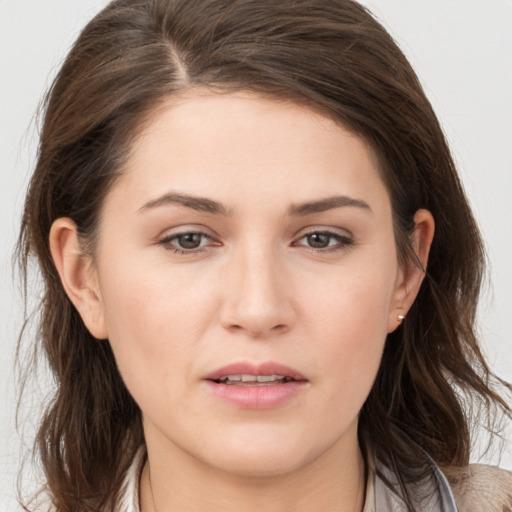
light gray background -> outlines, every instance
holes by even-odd
[[[493,287],[487,294],[480,308],[480,327],[484,347],[492,367],[502,378],[512,379],[512,193],[512,0],[367,0],[364,1],[391,31],[415,67],[443,124],[488,246]],[[13,356],[16,337],[22,321],[22,304],[12,280],[11,259],[28,174],[34,161],[37,138],[33,116],[39,101],[70,45],[85,22],[107,2],[100,0],[0,0],[0,338],[1,373],[0,378],[1,407],[0,412],[0,510],[15,510],[14,490],[17,467],[23,447],[14,427],[15,395],[13,381]],[[501,462],[502,466],[512,469],[512,455],[510,441]],[[25,443],[32,442],[28,433]]]

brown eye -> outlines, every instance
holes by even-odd
[[[158,244],[168,250],[174,251],[179,254],[194,254],[206,248],[206,246],[217,246],[220,244],[203,232],[195,232],[191,231],[165,237],[158,242]]]
[[[201,245],[204,235],[200,233],[186,233],[188,234],[181,235],[175,238],[176,242],[176,245],[180,248],[189,250],[199,248]]]
[[[353,238],[342,234],[328,231],[316,231],[305,234],[292,245],[306,247],[318,252],[327,252],[343,250],[354,244]]]
[[[324,248],[329,247],[330,243],[333,238],[333,236],[329,234],[323,233],[313,233],[306,236],[306,239],[309,246],[316,249],[320,249]]]

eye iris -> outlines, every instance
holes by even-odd
[[[307,235],[307,240],[309,245],[314,248],[324,248],[329,246],[329,244],[331,236],[327,234],[321,233],[312,233],[314,234]]]
[[[199,247],[201,243],[202,237],[201,233],[190,233],[179,236],[177,241],[180,247],[186,249],[194,249]]]

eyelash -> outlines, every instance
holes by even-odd
[[[354,240],[349,236],[343,235],[327,230],[315,230],[304,234],[293,243],[293,246],[300,246],[299,241],[315,235],[325,236],[329,238],[329,242],[333,239],[338,243],[332,247],[328,246],[324,248],[317,248],[306,246],[305,247],[316,253],[326,253],[340,251],[348,248],[354,244]],[[185,249],[172,245],[174,240],[175,241],[182,237],[198,235],[201,236],[201,242],[205,240],[213,240],[215,246],[220,246],[220,242],[215,242],[213,238],[204,232],[198,231],[189,231],[165,237],[158,241],[158,245],[179,255],[193,255],[205,251],[204,246],[200,244],[197,248],[189,249]]]
[[[192,249],[186,249],[171,245],[174,241],[180,238],[192,235],[201,235],[201,244],[204,239],[209,240],[213,240],[212,237],[203,232],[197,231],[187,231],[184,232],[165,237],[158,241],[158,245],[163,246],[165,250],[170,250],[176,254],[183,255],[193,255],[203,251],[205,246],[200,245],[199,247]],[[215,245],[220,245],[220,243],[216,243]]]
[[[340,251],[344,250],[355,244],[354,243],[354,240],[349,236],[327,230],[314,230],[309,232],[302,235],[298,240],[299,241],[311,236],[316,235],[327,236],[331,240],[333,239],[338,243],[334,246],[330,247],[329,245],[325,248],[317,248],[306,246],[311,250],[317,253],[324,253]],[[296,245],[297,241],[293,243]]]

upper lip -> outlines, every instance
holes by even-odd
[[[206,380],[218,380],[222,377],[230,375],[244,375],[265,376],[278,375],[296,380],[307,380],[300,372],[288,366],[275,362],[269,361],[261,363],[239,362],[227,365],[215,370],[203,378]]]

